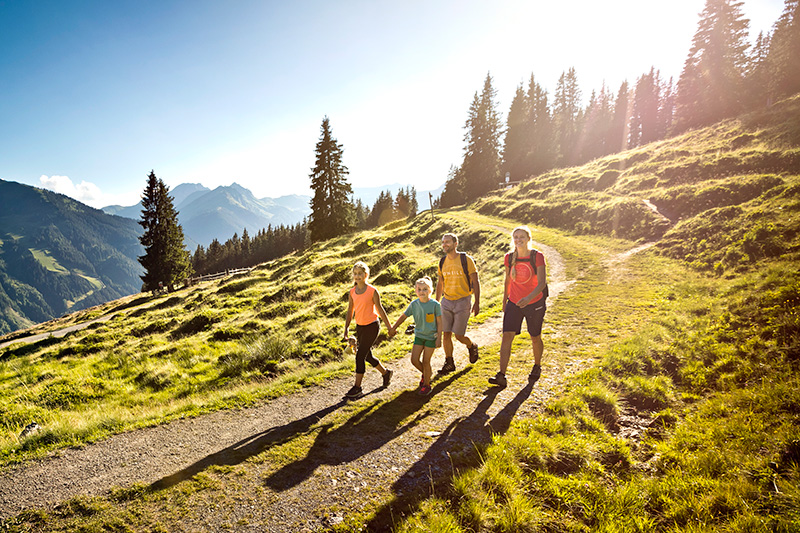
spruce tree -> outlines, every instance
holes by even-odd
[[[503,163],[502,167],[503,173],[509,173],[512,180],[520,180],[528,176],[527,162],[528,154],[531,150],[528,121],[530,116],[528,100],[524,90],[520,84],[517,89],[508,112],[503,152]]]
[[[311,220],[309,224],[311,240],[315,242],[335,237],[346,233],[352,229],[354,225],[353,205],[351,201],[352,189],[346,177],[349,172],[342,162],[343,148],[332,135],[329,120],[327,116],[322,121],[320,138],[316,145],[316,162],[311,174],[311,188],[314,194],[310,203],[311,211]]]
[[[527,175],[538,175],[552,168],[554,164],[554,150],[552,118],[548,101],[547,91],[538,84],[532,74],[530,79],[526,96],[528,113],[525,136],[529,147],[525,166]]]
[[[743,82],[748,63],[748,20],[744,18],[741,10],[742,2],[737,0],[707,0],[696,33],[677,86],[676,103],[676,128],[678,132],[700,126],[704,126],[734,115],[742,110],[746,99]]]
[[[580,103],[581,93],[578,85],[576,72],[574,68],[570,68],[567,72],[562,72],[557,84],[554,101],[553,121],[554,125],[554,137],[557,148],[556,164],[561,166],[571,164],[577,161],[577,149],[578,137],[581,130],[583,114]]]
[[[630,114],[629,105],[630,100],[628,82],[625,81],[620,85],[614,105],[614,111],[612,120],[612,124],[609,130],[609,136],[607,140],[607,146],[611,149],[610,153],[615,153],[627,149],[629,145],[628,140],[629,135],[628,124]]]
[[[767,62],[771,81],[770,86],[775,100],[800,92],[800,0],[786,0],[784,10],[774,27],[767,57]]]
[[[142,198],[142,217],[139,224],[145,229],[140,239],[146,253],[138,258],[145,271],[144,275],[140,276],[143,282],[142,291],[154,291],[162,287],[173,290],[176,283],[183,281],[192,274],[190,254],[184,247],[184,237],[182,228],[178,222],[178,213],[175,209],[167,186],[151,170]]]
[[[487,74],[480,97],[476,94],[471,105],[466,126],[464,160],[460,170],[462,177],[464,201],[472,201],[482,196],[491,190],[496,188],[499,182],[500,166],[500,137],[502,132],[500,120],[494,100],[497,93],[492,86],[491,74]]]

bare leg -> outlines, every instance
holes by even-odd
[[[451,332],[443,332],[442,346],[444,350],[446,358],[453,358],[454,347],[452,339],[453,333]]]
[[[471,340],[465,335],[455,335],[456,339],[461,343],[465,345],[468,349],[473,344]],[[451,356],[452,354],[452,348],[451,349]],[[452,347],[452,342],[451,341],[451,345]]]
[[[423,351],[423,359],[422,363],[423,381],[424,385],[430,386],[431,382],[432,372],[431,363],[431,359],[435,348],[425,347]]]
[[[531,338],[532,343],[532,347],[534,356],[534,364],[540,365],[543,353],[544,345],[541,336]]]
[[[508,332],[503,332],[500,351],[500,372],[504,374],[506,373],[507,367],[510,359],[512,346],[516,333],[512,331],[506,331]]]

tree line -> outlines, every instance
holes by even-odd
[[[551,98],[532,73],[526,86],[518,86],[504,123],[498,110],[491,75],[487,74],[482,89],[474,95],[465,121],[464,152],[462,164],[450,168],[443,193],[435,204],[444,207],[470,202],[497,188],[505,176],[517,182],[555,168],[574,165],[713,123],[768,104],[800,91],[800,0],[785,0],[784,10],[770,33],[761,33],[752,47],[748,41],[749,21],[744,17],[740,0],[707,0],[678,82],[663,79],[654,66],[631,86],[625,80],[616,92],[605,86],[592,92],[585,107],[575,68],[562,72]],[[263,229],[251,240],[245,231],[222,244],[215,240],[206,250],[200,245],[193,256],[183,249],[183,235],[165,185],[151,173],[143,198],[144,255],[139,260],[145,268],[143,290],[153,290],[160,283],[170,286],[193,271],[204,273],[248,266],[304,248],[308,243],[329,239],[355,230],[370,228],[417,214],[418,206],[415,188],[400,189],[394,199],[389,191],[382,192],[371,209],[355,198],[347,177],[349,170],[343,163],[343,147],[333,135],[326,115],[315,150],[315,164],[309,176],[313,194],[309,219],[295,226]]]
[[[783,12],[770,33],[759,35],[752,47],[747,40],[749,22],[741,12],[742,2],[734,0],[707,0],[679,81],[662,79],[655,67],[640,76],[633,87],[624,81],[615,93],[605,85],[592,92],[585,107],[581,107],[581,94],[575,69],[571,67],[560,76],[551,99],[532,74],[527,86],[518,86],[503,126],[495,101],[496,93],[488,73],[480,93],[476,93],[468,110],[463,162],[451,168],[440,201],[446,207],[473,201],[496,188],[506,175],[513,181],[520,181],[554,168],[580,164],[602,156],[642,145],[716,122],[771,103],[800,91],[800,0],[786,0]]]

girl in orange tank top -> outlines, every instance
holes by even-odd
[[[350,290],[348,296],[348,307],[344,331],[344,338],[347,343],[349,336],[349,326],[354,317],[356,322],[356,343],[357,341],[355,384],[344,396],[349,399],[356,399],[363,396],[362,381],[368,362],[382,374],[383,379],[382,386],[387,388],[394,371],[386,369],[372,353],[372,346],[377,338],[380,328],[379,318],[385,323],[390,337],[396,334],[381,303],[380,294],[374,286],[368,284],[369,268],[365,263],[359,261],[354,265],[352,273],[354,285]]]

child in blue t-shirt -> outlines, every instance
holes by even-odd
[[[394,331],[410,316],[414,317],[415,325],[414,332],[415,336],[411,354],[411,364],[422,373],[422,377],[418,393],[424,397],[431,393],[431,379],[432,375],[431,360],[434,350],[441,346],[442,334],[442,328],[441,307],[438,301],[431,299],[433,288],[431,277],[426,276],[415,281],[415,290],[417,297],[397,320],[393,326]]]

